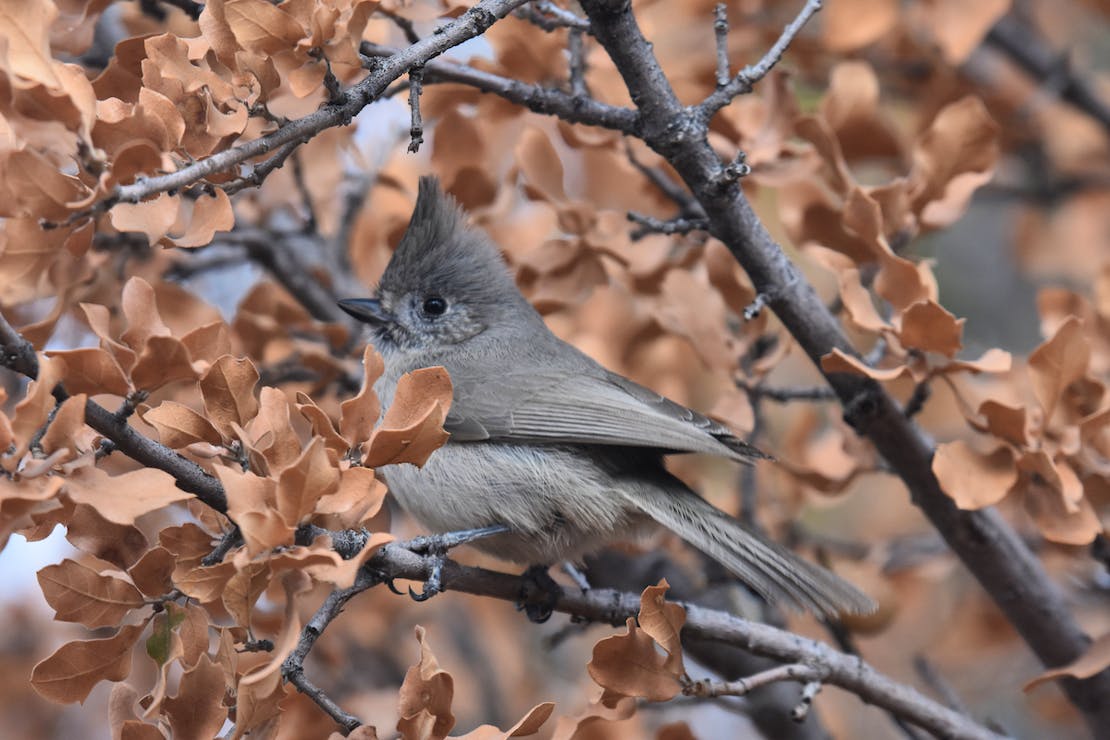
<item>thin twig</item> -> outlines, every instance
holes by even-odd
[[[638,240],[651,233],[656,233],[668,235],[689,233],[693,231],[706,231],[709,225],[707,220],[703,219],[673,218],[666,221],[637,212],[631,211],[626,214],[628,220],[640,226],[629,234],[633,240]]]
[[[716,83],[719,88],[727,85],[731,77],[728,53],[728,42],[729,24],[727,12],[727,6],[723,3],[718,3],[715,7],[714,29],[716,46]]]
[[[831,401],[836,400],[836,393],[828,386],[795,387],[779,388],[768,387],[761,384],[753,384],[742,378],[734,378],[735,386],[758,399],[765,399],[784,404],[796,401]]]
[[[823,672],[817,668],[806,664],[792,663],[794,664],[781,665],[735,681],[725,681],[701,680],[692,682],[683,687],[683,694],[688,696],[709,697],[734,696],[743,696],[758,688],[777,682],[790,681],[801,683],[820,682],[823,678]]]
[[[423,125],[420,106],[420,96],[422,92],[423,66],[415,66],[409,70],[409,104],[411,120],[410,127],[410,142],[407,148],[408,152],[415,153],[419,151],[420,146],[423,142]]]
[[[303,229],[306,233],[316,233],[318,222],[311,193],[307,185],[301,159],[300,152],[294,151],[291,156],[293,178],[302,200],[306,214],[305,223]]]
[[[638,116],[634,110],[605,104],[591,98],[576,97],[567,91],[522,82],[442,59],[436,59],[424,63],[424,83],[456,82],[468,85],[482,91],[491,93],[538,113],[553,115],[572,123],[583,123],[635,135],[638,129]],[[368,58],[393,58],[400,51],[369,42],[362,42],[359,53]]]
[[[577,97],[589,97],[589,92],[585,80],[585,76],[587,68],[584,45],[584,34],[582,30],[571,28],[568,33],[567,43],[569,59],[569,82],[571,94]]]
[[[780,60],[790,44],[813,15],[821,8],[822,0],[808,0],[795,19],[786,26],[778,39],[756,64],[747,66],[724,85],[720,86],[695,108],[704,121],[708,121],[721,109],[739,95],[750,93],[756,83],[766,76]]]

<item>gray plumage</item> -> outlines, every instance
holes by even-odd
[[[708,453],[746,463],[764,456],[720,424],[608,370],[552,334],[516,286],[498,250],[483,233],[466,225],[463,213],[433,178],[422,178],[412,220],[381,279],[375,299],[341,301],[343,309],[373,326],[374,345],[382,353],[386,371],[375,387],[386,409],[402,373],[439,364],[449,371],[455,392],[445,427],[452,437],[422,468],[398,464],[380,469],[391,491],[411,515],[436,532],[506,524],[513,533],[476,541],[475,546],[503,559],[532,565],[576,560],[612,541],[633,536],[655,521],[720,562],[763,596],[825,615],[873,610],[874,602],[846,582],[767,541],[698,496],[664,469],[662,456],[672,453]]]

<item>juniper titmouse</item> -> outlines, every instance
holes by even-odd
[[[403,507],[431,530],[442,532],[505,524],[512,532],[476,542],[475,546],[503,559],[531,565],[571,561],[657,522],[724,565],[761,595],[826,615],[873,610],[872,600],[830,572],[803,561],[712,506],[665,470],[662,456],[672,453],[708,453],[746,463],[764,456],[721,425],[608,370],[552,334],[516,286],[495,246],[484,233],[468,226],[455,200],[442,193],[435,178],[422,178],[411,222],[383,275],[374,299],[342,300],[341,307],[373,328],[373,342],[385,361],[385,372],[375,387],[385,408],[390,404],[400,375],[418,368],[441,365],[449,371],[455,393],[445,427],[452,437],[421,469],[404,463],[381,468],[386,483]]]

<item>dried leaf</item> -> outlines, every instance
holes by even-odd
[[[197,374],[188,351],[181,341],[171,336],[151,336],[146,342],[142,352],[131,374],[132,382],[137,389],[152,391],[174,382],[187,380],[191,381],[197,378]]]
[[[343,401],[340,407],[341,411],[339,432],[348,443],[348,447],[353,448],[357,447],[370,438],[373,427],[379,420],[381,413],[380,401],[373,389],[374,384],[384,371],[384,364],[381,356],[370,344],[364,349],[363,360],[364,378],[362,388],[359,394],[353,398]]]
[[[441,669],[427,641],[424,628],[416,625],[415,634],[421,648],[421,655],[419,663],[409,668],[400,689],[399,700],[400,718],[396,728],[404,738],[421,738],[425,740],[443,740],[454,725],[455,719],[451,711],[453,696],[453,679],[450,673]]]
[[[965,319],[958,319],[934,301],[928,300],[912,304],[901,316],[902,323],[899,337],[903,346],[941,354],[951,358],[962,348],[962,330]]]
[[[168,719],[174,738],[201,738],[216,737],[228,716],[227,708],[223,704],[225,682],[223,670],[204,655],[194,667],[186,671],[181,677],[178,694],[163,701],[163,711]]]
[[[491,725],[482,725],[467,734],[458,737],[462,740],[507,740],[508,738],[528,736],[536,734],[554,711],[555,704],[551,702],[545,702],[535,706],[520,720],[508,730],[503,731]]]
[[[150,548],[128,571],[136,587],[146,596],[150,598],[157,598],[170,592],[173,588],[172,577],[176,563],[173,553],[162,546]]]
[[[1050,339],[1040,345],[1029,355],[1028,364],[1034,394],[1044,411],[1046,420],[1050,419],[1066,388],[1085,375],[1090,357],[1090,347],[1079,320],[1070,316]]]
[[[1056,679],[1069,676],[1078,679],[1086,679],[1102,671],[1110,665],[1110,632],[1096,639],[1080,657],[1063,666],[1048,670],[1026,684],[1023,691],[1029,692],[1037,686]]]
[[[47,352],[47,356],[58,359],[62,364],[61,380],[64,384],[67,392],[73,394],[82,393],[91,395],[109,393],[119,396],[126,396],[130,390],[130,385],[124,372],[113,355],[99,347]]]
[[[335,492],[339,487],[339,470],[329,460],[321,437],[314,437],[296,462],[281,473],[278,484],[276,502],[277,509],[288,526],[295,527],[313,513],[320,498]]]
[[[163,471],[151,468],[144,468],[117,476],[111,476],[98,468],[87,466],[74,471],[67,479],[66,492],[75,502],[87,504],[108,520],[117,524],[130,525],[140,516],[163,508],[173,503],[194,498],[194,494],[186,492],[176,487],[174,479]]]
[[[393,400],[381,423],[364,446],[364,464],[370,468],[406,462],[422,466],[434,451],[444,444],[450,435],[442,429],[452,400],[452,385],[446,370],[442,366],[416,370],[401,376]]]
[[[973,450],[962,440],[939,444],[932,464],[932,468],[942,487],[961,509],[977,509],[996,504],[1004,498],[1018,481],[1018,473],[1009,449],[1002,447],[987,456]]]
[[[140,624],[121,627],[117,633],[110,638],[71,642],[64,645],[49,657],[37,664],[32,672],[31,685],[44,698],[59,703],[83,702],[96,684],[102,680],[121,681],[129,675],[131,667],[132,650],[145,628],[148,619]]]
[[[667,658],[659,654],[656,643],[648,633],[638,628],[634,619],[628,618],[626,634],[601,639],[594,647],[592,657],[587,667],[593,680],[608,691],[624,696],[645,698],[651,701],[668,701],[681,692],[681,685],[678,679],[667,666]]]
[[[202,415],[188,407],[173,401],[164,401],[160,406],[141,414],[142,419],[153,426],[158,432],[161,443],[174,449],[179,449],[198,442],[206,442],[213,445],[222,445],[221,433]]]
[[[47,566],[38,571],[37,577],[47,603],[56,610],[55,620],[79,623],[90,628],[117,626],[131,610],[142,606],[144,602],[143,596],[132,583],[110,574],[104,574],[87,564],[66,558],[61,564]]]
[[[641,606],[638,618],[641,629],[649,635],[668,655],[663,669],[680,678],[685,672],[683,661],[680,633],[685,622],[686,612],[682,606],[665,600],[665,595],[670,586],[664,578],[658,585],[645,588],[641,595]]]
[[[259,404],[254,394],[254,388],[259,379],[259,374],[251,360],[244,358],[238,359],[230,355],[224,355],[213,364],[200,380],[200,388],[208,417],[225,438],[231,439],[236,436],[232,424],[243,426],[258,413]]]
[[[217,467],[216,473],[228,493],[229,507],[228,516],[240,526],[250,556],[256,556],[281,545],[292,544],[295,527],[288,524],[276,508],[277,483],[270,477],[265,478],[249,473],[242,473],[226,467]]]

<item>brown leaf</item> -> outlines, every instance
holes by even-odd
[[[123,525],[110,521],[100,514],[96,506],[84,504],[76,504],[68,518],[66,534],[67,540],[77,548],[94,556],[112,563],[122,569],[129,568],[148,549],[149,544],[142,531],[131,525]]]
[[[119,396],[126,396],[130,390],[130,385],[124,372],[114,357],[104,349],[98,347],[46,352],[49,357],[58,359],[63,363],[61,380],[64,384],[67,392],[72,394],[83,393],[91,395],[109,393]]]
[[[182,675],[177,695],[163,701],[163,712],[168,719],[174,738],[203,738],[216,737],[228,716],[227,708],[223,704],[225,689],[224,672],[205,654],[197,664]]]
[[[165,507],[175,502],[194,498],[194,494],[186,492],[176,487],[174,479],[163,471],[151,468],[144,468],[117,476],[111,476],[98,468],[87,466],[74,471],[66,480],[66,493],[77,503],[83,503],[95,508],[103,517],[118,524],[132,525],[138,517]]]
[[[152,336],[146,342],[142,352],[131,374],[132,382],[137,389],[152,391],[174,382],[196,379],[198,375],[185,345],[177,338],[170,336]]]
[[[528,736],[536,734],[554,711],[555,704],[551,702],[545,702],[535,706],[520,720],[508,730],[503,731],[491,725],[481,725],[465,735],[459,736],[460,740],[507,740],[508,738]]]
[[[116,576],[102,573],[88,564],[65,558],[60,564],[47,566],[38,571],[37,577],[44,596],[48,604],[55,609],[55,620],[79,623],[90,628],[117,626],[131,610],[142,606],[144,602],[143,596],[133,584]]]
[[[837,52],[850,52],[877,41],[887,35],[893,29],[899,18],[899,3],[895,0],[839,0],[829,4],[823,13],[822,36],[822,45],[830,51]]]
[[[1079,320],[1070,316],[1050,339],[1038,346],[1029,356],[1028,362],[1033,391],[1045,414],[1046,421],[1050,420],[1057,405],[1066,388],[1086,374],[1090,356],[1090,347]]]
[[[139,624],[121,627],[117,633],[110,638],[71,642],[62,646],[53,654],[36,665],[32,673],[31,686],[44,698],[59,703],[83,702],[95,685],[102,680],[121,681],[129,675],[132,661],[132,649],[145,629],[148,619]]]
[[[320,498],[338,490],[340,477],[337,467],[330,462],[321,437],[314,437],[297,461],[281,473],[278,484],[276,503],[277,509],[288,526],[294,527],[298,525],[313,513]]]
[[[285,607],[281,625],[281,631],[277,638],[269,661],[247,673],[240,681],[240,686],[264,688],[269,685],[279,686],[281,682],[281,671],[283,662],[296,646],[301,634],[302,624],[299,614],[299,599],[311,590],[314,584],[307,574],[293,569],[282,574],[281,582],[285,598]]]
[[[136,587],[145,595],[150,598],[157,598],[170,592],[173,588],[172,575],[175,569],[176,561],[174,555],[164,547],[158,546],[147,551],[128,571]]]
[[[1110,665],[1110,632],[1103,635],[1093,642],[1080,657],[1065,665],[1048,670],[1029,682],[1024,687],[1024,691],[1028,692],[1037,686],[1052,680],[1068,676],[1079,679],[1086,679],[1100,672]]]
[[[899,336],[903,346],[942,354],[951,358],[962,348],[962,330],[965,319],[958,319],[933,300],[928,300],[912,304],[901,316],[902,322]]]
[[[296,408],[311,425],[313,434],[323,438],[325,446],[340,456],[345,456],[352,446],[338,433],[334,424],[325,411],[315,404],[311,398],[302,392],[298,392]]]
[[[559,156],[546,133],[537,127],[528,127],[519,136],[515,152],[516,159],[524,176],[526,192],[534,199],[543,200],[555,204],[563,202],[567,199],[563,184],[564,172]]]
[[[989,175],[993,170],[998,154],[998,127],[981,101],[976,97],[968,96],[943,108],[914,146],[913,157],[914,165],[910,175],[912,204],[920,214],[934,201],[943,201],[953,195],[959,195],[959,202],[946,204],[945,213],[961,212],[970,198],[971,190],[955,187],[959,176],[969,174]],[[942,222],[928,225],[942,226]],[[949,188],[958,192],[949,194]]]
[[[296,46],[297,42],[305,36],[305,31],[290,14],[264,0],[225,0],[222,5],[228,27],[240,46],[249,51],[268,56]]]
[[[265,386],[260,390],[259,411],[247,426],[253,440],[260,451],[265,456],[268,468],[275,473],[282,471],[294,463],[302,452],[300,440],[292,425],[290,404],[285,393],[279,389]]]
[[[657,645],[650,635],[636,626],[635,618],[628,618],[626,634],[601,639],[594,647],[592,657],[587,667],[593,680],[608,691],[624,696],[645,698],[651,701],[666,701],[681,693],[681,685],[676,677],[666,666],[666,659],[657,652]]]
[[[364,446],[364,464],[370,468],[406,462],[422,466],[434,451],[447,441],[449,434],[442,429],[451,404],[453,388],[447,372],[443,367],[432,367],[417,370],[402,376],[398,382],[393,401],[381,423]]]
[[[271,573],[267,563],[247,560],[240,551],[232,561],[236,568],[235,572],[228,580],[221,591],[221,601],[235,624],[250,629],[252,609],[269,584]]]
[[[198,247],[208,245],[212,240],[216,231],[230,231],[234,226],[234,215],[229,197],[223,189],[216,189],[212,195],[203,195],[194,202],[186,231],[179,236],[171,235],[166,237],[178,247]],[[258,0],[262,4],[269,4]]]
[[[78,434],[84,429],[84,418],[87,396],[83,393],[72,396],[60,405],[50,425],[40,443],[43,450],[48,454],[60,449],[69,449],[75,457],[79,451],[77,447]],[[2,448],[7,449],[5,444]]]
[[[120,232],[136,232],[144,234],[153,246],[166,235],[177,219],[180,205],[180,197],[161,193],[153,199],[137,203],[119,203],[108,212],[112,226]]]
[[[977,509],[993,505],[1001,501],[1018,481],[1018,472],[1015,467],[1013,457],[1008,448],[1000,447],[987,456],[973,450],[962,440],[939,444],[932,464],[932,468],[942,487],[961,509]]]
[[[370,344],[364,349],[363,360],[364,377],[362,388],[359,394],[353,398],[343,401],[340,407],[341,411],[339,432],[348,443],[348,447],[353,448],[357,447],[370,438],[373,427],[379,420],[381,413],[380,401],[373,389],[374,384],[384,371],[384,364],[381,356]]]
[[[400,718],[396,727],[403,738],[420,738],[424,740],[442,740],[455,724],[455,718],[451,711],[453,696],[453,678],[450,673],[441,669],[427,641],[424,628],[418,625],[414,630],[421,649],[420,662],[408,669],[399,692],[399,706]]]
[[[1032,450],[1025,453],[1018,461],[1018,467],[1023,473],[1016,489],[1022,493],[1026,510],[1036,523],[1043,536],[1052,541],[1070,545],[1087,545],[1104,529],[1090,502],[1085,498],[1083,486],[1070,464],[1063,460],[1054,460],[1043,450]]]
[[[257,414],[260,405],[254,394],[254,388],[259,379],[259,374],[253,363],[247,358],[238,359],[230,355],[224,355],[213,364],[200,380],[200,388],[208,417],[225,438],[232,439],[235,435],[232,424],[244,425]]]
[[[827,373],[846,373],[862,375],[881,381],[891,381],[911,373],[910,369],[903,364],[889,369],[871,368],[858,358],[848,355],[839,349],[835,347],[831,352],[821,358],[821,369]]]
[[[203,604],[207,604],[220,599],[227,584],[236,571],[235,566],[230,562],[224,562],[217,565],[208,567],[193,567],[179,568],[175,571],[174,584],[185,594]]]
[[[664,578],[658,585],[645,588],[641,595],[641,606],[638,618],[641,629],[649,635],[668,655],[663,669],[680,678],[685,672],[683,661],[680,632],[685,622],[686,612],[682,606],[665,600],[665,595],[670,586]]]
[[[205,417],[187,406],[173,401],[164,401],[160,406],[141,414],[142,419],[157,430],[161,443],[173,449],[179,449],[198,442],[206,442],[213,445],[222,445],[222,439],[220,434]]]
[[[276,507],[277,483],[271,478],[265,478],[249,473],[243,473],[221,466],[216,469],[216,473],[228,493],[229,507],[228,516],[240,526],[250,556],[255,556],[281,545],[292,544],[295,528],[287,524]]]

